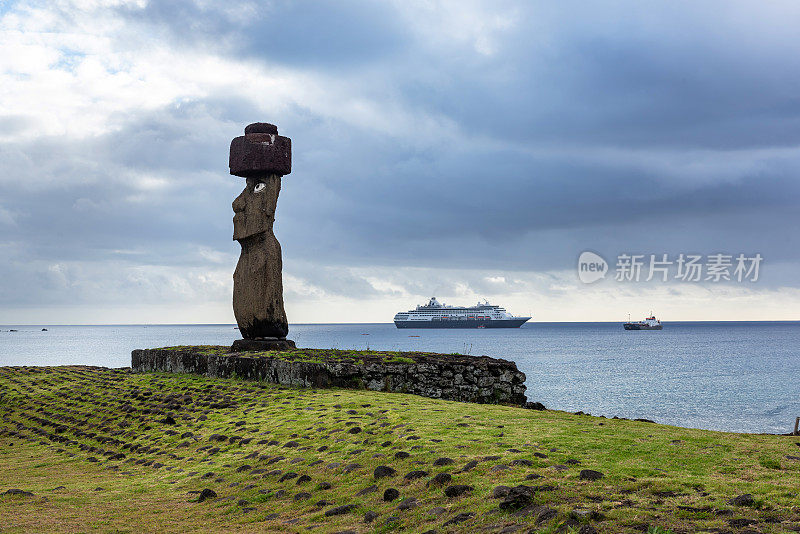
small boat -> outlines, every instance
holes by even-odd
[[[660,320],[656,319],[656,318],[651,311],[651,316],[642,321],[634,322],[630,322],[630,316],[628,322],[623,323],[624,330],[662,330],[663,327]]]

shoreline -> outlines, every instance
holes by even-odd
[[[800,407],[796,400],[800,391],[796,382],[781,379],[784,372],[800,371],[800,353],[785,344],[796,336],[795,326],[751,327],[688,327],[654,335],[631,335],[615,325],[591,327],[567,325],[486,336],[487,332],[450,333],[429,331],[421,338],[408,339],[389,325],[378,327],[314,327],[296,328],[299,346],[365,349],[371,347],[417,350],[423,347],[440,352],[464,352],[493,355],[515,361],[528,378],[526,385],[536,393],[530,397],[568,412],[582,411],[609,417],[646,418],[684,427],[744,433],[789,433]],[[101,327],[50,328],[48,332],[1,333],[2,345],[0,360],[2,364],[27,365],[87,364],[114,367],[128,366],[130,350],[138,346],[163,346],[167,344],[229,343],[237,332],[227,327]],[[655,351],[650,358],[637,356]],[[746,342],[754,336],[759,342]],[[773,383],[768,389],[761,384]]]
[[[683,426],[668,423],[664,423],[646,418],[634,418],[614,416],[596,415],[580,410],[575,412],[568,410],[557,408],[550,408],[539,402],[544,410],[561,413],[566,415],[583,416],[600,419],[640,422],[673,428],[697,431],[749,436],[800,437],[800,434],[795,434],[791,431],[786,433],[768,432],[744,432],[729,430],[723,430]],[[0,365],[0,372],[4,369],[50,369],[69,368],[73,367],[104,370],[124,372],[128,372],[132,370],[130,366],[124,367],[113,367],[97,366],[78,364],[66,364],[68,365],[46,366],[4,366]],[[303,386],[283,386],[286,387],[295,387],[302,390]],[[453,400],[452,402],[470,402]],[[521,405],[516,407],[524,409]]]

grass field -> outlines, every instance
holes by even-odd
[[[81,367],[0,368],[0,493],[15,488],[31,494],[0,494],[0,529],[5,532],[440,532],[800,532],[800,438],[722,433],[548,411],[442,401],[408,395],[365,391],[292,389],[252,382],[170,374],[133,374],[128,371]],[[200,491],[210,489],[217,495],[199,502]],[[603,474],[600,479],[587,479],[589,469]]]
[[[473,357],[455,353],[444,355],[439,353],[423,352],[364,350],[323,349],[315,348],[294,348],[289,350],[253,351],[231,353],[230,347],[214,345],[182,346],[162,347],[156,350],[162,351],[189,352],[200,355],[223,356],[234,355],[241,358],[259,358],[278,359],[290,362],[319,363],[326,362],[343,362],[357,364],[369,362],[398,363],[413,363],[419,359],[424,359],[428,357],[439,357],[443,356],[472,358]]]

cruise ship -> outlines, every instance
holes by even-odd
[[[447,306],[437,301],[436,297],[432,297],[426,305],[418,306],[413,310],[397,313],[394,318],[394,323],[397,328],[518,328],[532,317],[517,317],[510,314],[503,308],[495,305],[490,305],[488,301],[469,307]]]

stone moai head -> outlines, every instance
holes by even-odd
[[[234,343],[233,350],[281,350],[293,347],[293,343],[285,338],[288,332],[288,323],[285,315],[282,291],[282,262],[280,245],[272,231],[282,176],[291,173],[291,139],[278,135],[276,126],[266,123],[255,123],[245,127],[245,135],[233,139],[231,143],[229,165],[231,174],[246,178],[245,188],[232,204],[235,213],[233,239],[238,241],[242,248],[234,275],[233,309],[243,339]]]
[[[280,186],[280,177],[291,172],[291,142],[289,138],[278,135],[277,126],[267,123],[255,123],[245,127],[245,135],[232,139],[229,160],[230,174],[247,178],[246,187],[233,203],[234,217],[234,230],[233,239],[241,241],[258,234],[271,230]]]

